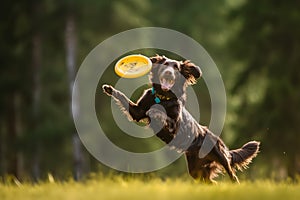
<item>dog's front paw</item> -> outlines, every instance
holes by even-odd
[[[177,125],[175,120],[174,120],[169,117],[167,117],[166,122],[166,126],[167,126],[169,131],[172,132],[173,132],[177,129]]]
[[[115,89],[111,86],[106,84],[102,86],[102,88],[104,92],[105,93],[110,96],[111,96],[114,90]]]
[[[153,108],[149,109],[146,113],[146,115],[150,117],[150,119],[154,119],[159,120],[163,122],[166,122],[167,118],[167,115],[162,111],[156,108]]]

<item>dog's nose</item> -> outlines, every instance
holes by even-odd
[[[171,70],[167,70],[163,73],[167,76],[171,76],[173,74]]]

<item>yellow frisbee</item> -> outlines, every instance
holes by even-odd
[[[152,67],[152,63],[150,59],[148,57],[138,54],[134,55],[130,55],[122,58],[116,63],[115,67],[115,71],[118,76],[125,78],[135,78],[140,77],[146,74],[150,71]]]

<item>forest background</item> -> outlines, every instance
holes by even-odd
[[[300,55],[300,2],[295,0],[278,1],[264,0],[190,0],[186,1],[172,0],[60,0],[13,0],[3,2],[0,11],[0,141],[0,178],[12,175],[20,180],[42,180],[50,174],[56,178],[63,180],[72,177],[79,180],[93,172],[110,173],[114,170],[103,165],[89,154],[82,145],[78,137],[71,114],[71,93],[74,79],[77,71],[84,59],[93,48],[106,39],[122,31],[140,27],[162,27],[179,31],[191,37],[204,47],[216,63],[222,75],[227,95],[227,111],[224,130],[221,136],[231,149],[239,147],[248,140],[261,140],[261,152],[243,176],[251,179],[270,178],[277,180],[289,178],[295,179],[300,172],[300,127],[300,91]],[[96,109],[101,123],[110,129],[106,133],[110,139],[125,149],[146,152],[162,144],[157,138],[143,141],[126,140],[119,129],[110,118],[111,113],[107,107],[109,100],[100,91],[96,96]],[[201,124],[208,124],[210,117],[210,98],[204,81],[200,80],[194,89],[200,93]],[[183,175],[187,173],[184,159],[182,158],[167,167],[153,173],[161,177]],[[114,83],[118,78],[111,69],[101,81]]]

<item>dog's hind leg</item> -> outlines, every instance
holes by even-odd
[[[217,162],[219,162],[224,168],[228,174],[230,178],[233,182],[235,182],[239,183],[238,177],[235,174],[235,173],[230,164],[230,162],[229,158],[226,157],[225,153],[222,152],[216,147],[215,146],[211,153],[214,153],[217,158]]]
[[[212,183],[216,184],[217,182],[213,180],[211,174],[210,161],[203,159],[199,159],[196,152],[195,153],[187,155],[186,154],[186,158],[188,166],[188,171],[190,175],[194,180],[198,181],[202,181],[208,183]]]
[[[232,181],[235,182],[239,183],[238,177],[235,175],[235,173],[231,167],[231,166],[228,160],[226,162],[222,163],[222,164],[226,171],[229,175]]]
[[[239,181],[234,171],[231,166],[231,156],[226,146],[221,139],[217,137],[210,132],[207,132],[206,138],[207,136],[209,140],[208,139],[209,144],[213,145],[213,147],[212,149],[206,157],[208,159],[216,162],[223,166],[223,167],[228,174],[232,181],[235,182],[239,183]]]

